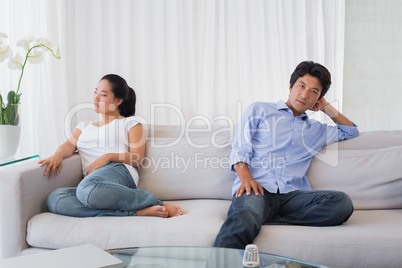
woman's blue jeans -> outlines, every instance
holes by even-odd
[[[51,212],[58,214],[76,217],[111,216],[132,216],[136,215],[136,211],[148,207],[155,205],[163,205],[162,201],[158,199],[148,192],[137,189],[135,184],[127,168],[122,163],[109,163],[109,164],[92,172],[83,179],[77,187],[61,188],[57,189],[50,194],[47,200],[47,206]]]
[[[285,194],[274,194],[264,190],[264,197],[260,193],[257,197],[253,192],[248,196],[244,193],[240,198],[233,197],[226,220],[222,226],[215,241],[214,247],[223,247],[244,249],[247,244],[251,244],[259,232],[263,224],[287,224],[313,226],[332,226],[339,225],[348,220],[354,211],[352,202],[348,195],[342,192],[313,190],[307,191],[295,191]]]

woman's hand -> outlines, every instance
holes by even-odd
[[[91,163],[88,168],[85,175],[88,175],[95,170],[100,168],[106,165],[110,162],[110,156],[109,158],[108,154],[105,154],[103,155]]]
[[[40,161],[38,163],[41,167],[47,164],[47,168],[45,170],[44,175],[45,177],[48,173],[49,174],[49,178],[50,180],[53,176],[53,175],[56,170],[56,176],[57,176],[61,173],[63,159],[71,156],[76,151],[77,147],[76,145],[77,143],[78,138],[81,134],[81,130],[76,128],[74,131],[72,136],[66,141],[61,145],[59,147],[54,154],[50,157]]]
[[[51,179],[52,178],[55,171],[56,171],[56,175],[57,177],[60,173],[62,168],[63,157],[63,153],[59,151],[56,151],[53,156],[50,157],[45,159],[38,162],[39,165],[40,163],[40,167],[47,165],[47,166],[45,170],[44,175],[45,177],[48,173],[49,175],[49,179]]]

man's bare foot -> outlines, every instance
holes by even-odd
[[[149,207],[136,211],[136,215],[139,216],[150,216],[166,218],[169,216],[169,213],[165,207],[165,206],[156,205],[154,206]]]
[[[182,210],[180,206],[172,204],[164,204],[164,208],[165,206],[167,213],[168,211],[168,217],[173,217],[178,216],[182,214]]]

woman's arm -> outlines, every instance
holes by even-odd
[[[118,162],[130,165],[134,167],[140,166],[142,162],[145,155],[145,151],[146,137],[145,133],[141,124],[137,124],[129,130],[128,135],[129,147],[129,152],[123,153],[108,153],[103,155],[97,159],[89,166],[87,170],[86,175],[90,174],[93,171],[99,168],[104,166],[110,162]]]
[[[64,159],[69,157],[76,151],[77,147],[77,142],[78,138],[81,134],[82,133],[80,129],[75,129],[72,135],[68,140],[58,147],[58,148],[54,154],[50,157],[40,161],[38,163],[41,167],[45,165],[47,165],[47,166],[44,173],[45,177],[48,173],[49,175],[49,180],[53,175],[56,170],[56,175],[59,175],[61,171],[63,158]]]
[[[146,137],[145,133],[141,124],[138,124],[132,127],[128,133],[129,148],[130,152],[120,154],[114,153],[107,154],[109,157],[109,162],[119,162],[131,165],[131,166],[136,167],[141,165],[145,154]]]

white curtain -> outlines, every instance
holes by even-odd
[[[287,100],[290,75],[298,63],[304,60],[312,60],[323,64],[331,71],[333,83],[326,97],[341,109],[342,91],[344,27],[344,0],[291,0],[283,1],[245,0],[89,0],[85,1],[75,0],[0,0],[6,4],[0,11],[0,32],[8,33],[12,42],[16,42],[20,37],[29,35],[44,36],[60,46],[62,59],[58,61],[48,55],[45,62],[38,66],[28,66],[22,87],[23,119],[23,132],[20,151],[26,153],[40,153],[43,157],[51,154],[66,137],[65,121],[66,117],[73,119],[66,124],[73,128],[78,121],[96,118],[90,108],[93,90],[102,76],[108,73],[115,73],[124,77],[137,94],[137,114],[141,120],[156,124],[203,124],[207,121],[218,124],[236,124],[245,108],[253,102]],[[4,62],[0,68],[1,74],[0,88],[2,92],[16,87],[16,77],[7,71]]]
[[[3,42],[10,45],[14,53],[18,52],[23,56],[24,50],[16,45],[17,41],[26,37],[45,37],[55,44],[59,45],[63,52],[61,61],[54,59],[50,52],[46,52],[44,62],[38,65],[27,63],[20,88],[21,98],[21,135],[18,153],[24,155],[40,154],[42,156],[51,154],[64,139],[63,120],[69,108],[68,98],[67,65],[66,43],[67,37],[66,31],[67,27],[66,1],[55,0],[0,0],[0,31],[5,33],[10,37]],[[0,64],[0,89],[3,96],[7,95],[9,90],[17,90],[20,71],[7,69],[7,60]]]

